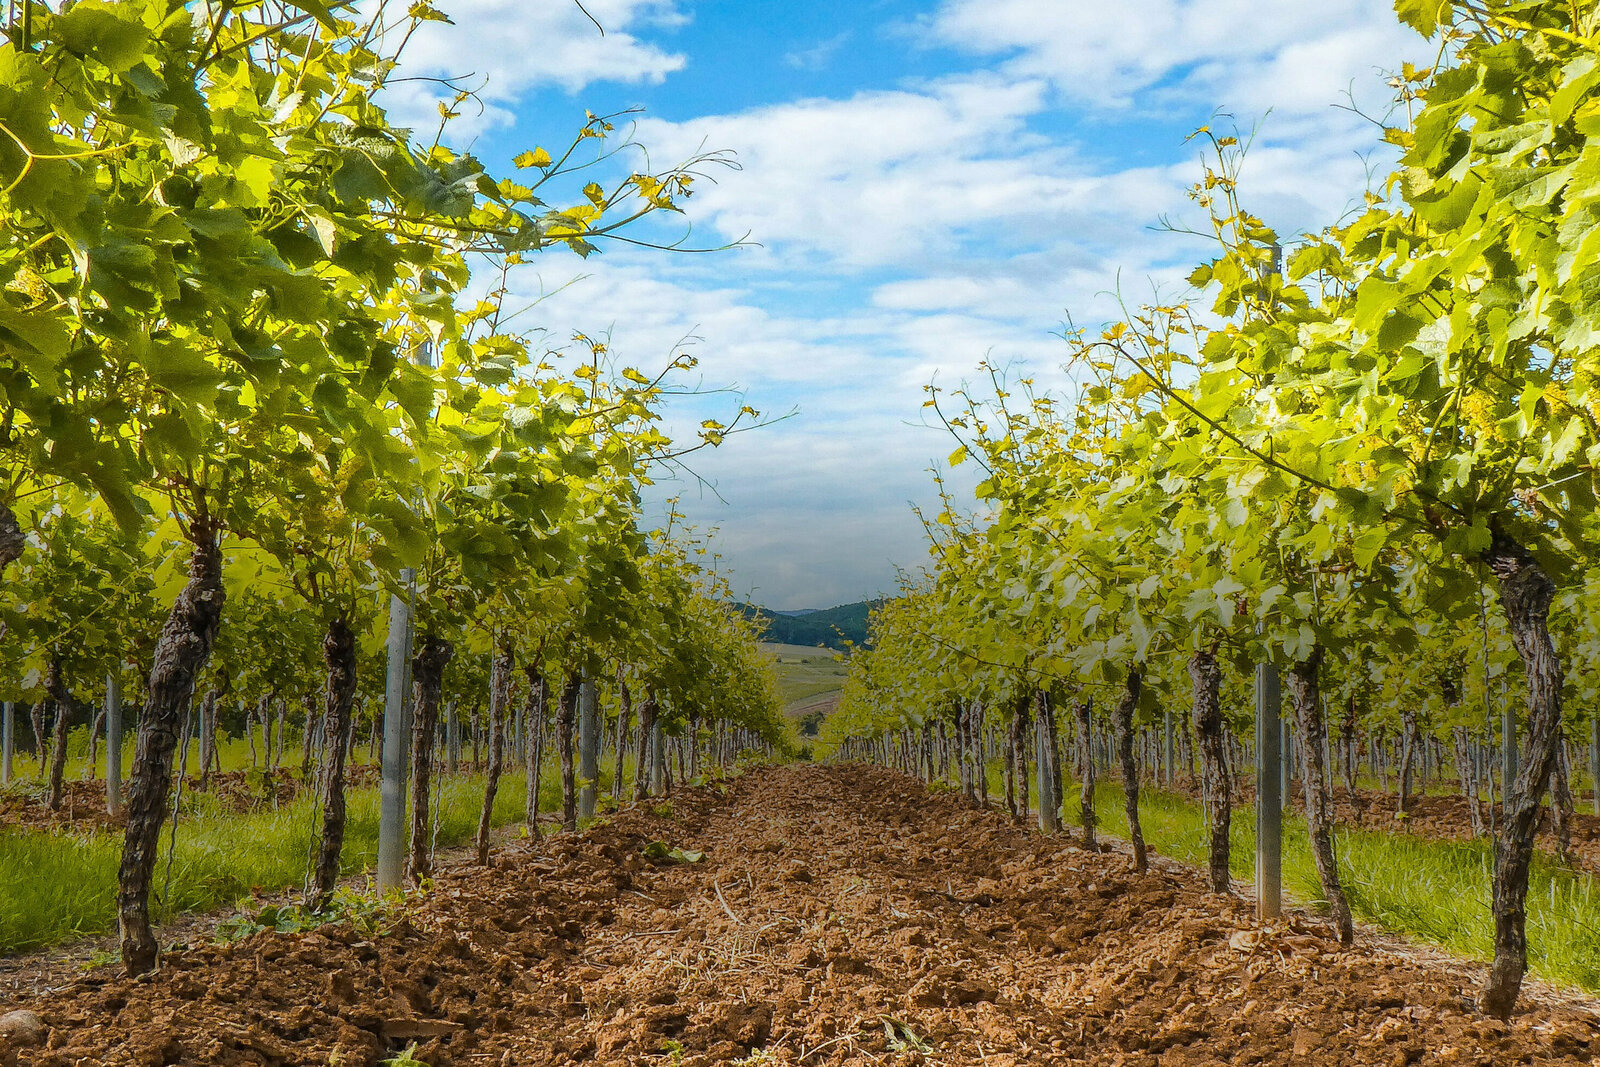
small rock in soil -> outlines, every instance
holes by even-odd
[[[48,1028],[41,1017],[32,1011],[18,1010],[0,1016],[0,1040],[14,1047],[33,1047],[44,1044],[48,1033]]]

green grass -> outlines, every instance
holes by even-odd
[[[805,700],[841,689],[848,672],[846,666],[831,650],[798,646],[766,643],[761,647],[774,657],[781,699],[787,707]]]
[[[307,795],[279,808],[244,814],[219,811],[213,797],[194,797],[197,806],[180,821],[172,862],[170,888],[164,899],[152,900],[158,919],[182,912],[214,909],[241,900],[255,888],[269,891],[301,886],[307,869],[308,852],[318,827],[315,800]],[[41,947],[76,936],[106,932],[115,926],[114,894],[122,841],[120,835],[0,831],[0,954]],[[447,780],[441,789],[436,843],[441,848],[465,843],[474,836],[483,796],[483,778],[476,776]],[[352,790],[342,862],[347,873],[370,869],[376,860],[379,797],[377,788]],[[525,781],[522,775],[503,776],[492,819],[497,827],[521,820],[525,810]],[[164,828],[155,884],[157,899],[166,884],[170,823]],[[542,809],[552,808],[560,782],[548,773],[541,783]]]
[[[165,893],[170,822],[163,829],[152,906],[158,921],[183,912],[205,911],[233,905],[257,889],[269,892],[303,885],[311,847],[320,825],[315,797],[306,794],[287,804],[242,814],[226,809],[216,796],[187,790],[172,860],[170,890]],[[52,832],[0,828],[0,955],[35,949],[80,936],[104,933],[115,928],[114,897],[122,834]],[[437,848],[467,844],[475,836],[485,782],[481,774],[444,779],[438,793]],[[370,870],[376,863],[379,793],[376,786],[349,791],[347,832],[341,859],[346,874]],[[519,772],[502,775],[493,815],[495,827],[520,822],[525,814],[526,776]],[[551,756],[541,774],[540,811],[560,810],[559,764]],[[612,753],[603,753],[598,791],[601,813],[608,809],[613,775]],[[249,766],[248,746],[238,740],[223,747],[224,767]],[[285,751],[285,765],[298,768],[298,751]],[[632,757],[624,765],[624,785],[632,785]],[[26,779],[11,789],[38,788]]]
[[[1493,925],[1490,909],[1492,846],[1489,841],[1445,841],[1377,831],[1350,829],[1335,833],[1335,849],[1352,910],[1359,919],[1384,929],[1441,946],[1458,955],[1487,962],[1492,957]],[[1600,993],[1600,896],[1594,875],[1563,868],[1539,853],[1534,862],[1528,900],[1529,969],[1546,979]],[[1159,854],[1199,867],[1207,862],[1208,836],[1200,806],[1184,797],[1146,788],[1141,791],[1140,816],[1147,843]],[[1282,878],[1287,892],[1315,907],[1324,906],[1303,818],[1285,817]],[[1235,810],[1231,825],[1230,869],[1236,878],[1254,881],[1254,811]],[[1099,782],[1094,805],[1102,827],[1109,834],[1126,837],[1127,826],[1120,783]],[[1076,785],[1066,788],[1068,819],[1077,811]]]

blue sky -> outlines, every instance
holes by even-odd
[[[867,0],[863,2],[747,0],[588,0],[604,37],[570,0],[436,0],[456,25],[427,27],[406,53],[408,73],[473,77],[484,88],[450,135],[502,173],[521,149],[562,144],[589,111],[643,109],[633,134],[658,165],[710,149],[731,151],[739,162],[687,203],[693,242],[714,246],[748,236],[752,246],[699,257],[614,247],[587,261],[551,252],[512,279],[519,295],[545,298],[525,319],[554,338],[609,332],[618,355],[641,368],[662,364],[687,336],[705,387],[739,386],[762,411],[795,416],[694,458],[712,493],[693,480],[661,485],[698,526],[719,528],[715,543],[737,591],[775,608],[822,607],[894,589],[895,568],[921,566],[926,550],[911,504],[933,504],[932,468],[952,451],[953,441],[923,424],[924,385],[959,386],[984,358],[1059,383],[1064,320],[1093,325],[1115,314],[1114,289],[1136,303],[1156,287],[1172,298],[1206,245],[1157,228],[1160,217],[1192,218],[1185,191],[1199,175],[1198,149],[1184,137],[1204,122],[1259,130],[1244,172],[1246,204],[1286,233],[1327,224],[1358,200],[1372,166],[1386,163],[1371,122],[1336,105],[1355,99],[1371,114],[1387,106],[1384,72],[1426,57],[1424,44],[1396,24],[1387,0],[1121,0]],[[431,126],[430,83],[402,82],[389,106]],[[673,421],[686,428],[729,402],[710,395],[676,404]]]

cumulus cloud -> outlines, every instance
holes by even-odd
[[[761,246],[698,259],[614,249],[582,265],[545,259],[513,278],[524,298],[555,290],[529,315],[556,336],[609,331],[619,357],[644,368],[661,363],[684,345],[701,360],[694,384],[744,387],[757,408],[800,415],[692,458],[713,494],[691,477],[652,489],[653,501],[679,491],[693,520],[722,527],[717,546],[734,568],[736,587],[775,607],[819,606],[891,588],[894,563],[920,565],[923,533],[907,502],[936,503],[926,468],[953,445],[940,431],[922,428],[924,385],[958,386],[984,359],[1059,386],[1063,319],[1092,326],[1151,296],[1175,297],[1204,244],[1158,231],[1157,219],[1191,213],[1185,191],[1198,174],[1198,146],[1138,144],[1137,161],[1118,158],[1117,144],[1136,137],[1118,124],[1197,122],[1224,108],[1246,127],[1271,111],[1246,164],[1246,203],[1286,230],[1326,224],[1360,196],[1375,132],[1363,119],[1336,108],[1350,88],[1364,106],[1380,110],[1387,95],[1378,71],[1418,57],[1422,44],[1397,26],[1385,0],[1347,0],[1315,6],[1254,0],[1141,0],[1099,5],[1010,0],[943,0],[915,30],[923,43],[961,55],[962,68],[888,89],[784,102],[676,122],[647,117],[636,132],[657,163],[719,148],[736,151],[742,169],[701,185],[687,210],[708,244],[748,235]],[[603,40],[562,5],[465,0],[452,8],[460,24],[421,42],[423,67],[445,73],[465,59],[498,75],[490,121],[506,121],[518,96],[537,86],[661,80],[683,65],[686,57],[660,44],[661,32],[685,16],[665,0],[617,0],[588,4],[608,29]],[[726,414],[731,397],[715,394],[679,398],[667,428],[688,436],[700,418]],[[795,51],[792,63],[826,63],[824,51]]]
[[[940,432],[877,420],[853,421],[835,414],[826,423],[785,423],[731,440],[719,450],[692,456],[693,472],[713,483],[724,504],[689,478],[668,479],[651,489],[656,498],[679,494],[679,506],[704,526],[718,526],[713,545],[731,563],[736,593],[754,592],[756,601],[780,608],[828,606],[893,591],[895,566],[917,567],[927,558],[923,529],[910,502],[926,502],[932,491],[928,464],[954,447]]]
[[[411,39],[402,58],[405,78],[448,78],[478,91],[479,105],[465,104],[453,131],[458,138],[515,123],[517,102],[529,91],[553,86],[574,93],[598,82],[659,83],[685,65],[686,56],[647,39],[648,35],[681,25],[688,18],[672,0],[586,0],[582,8],[569,0],[452,0],[447,6],[453,24],[425,23]],[[386,104],[397,117],[421,127],[437,123],[437,102],[449,100],[452,91],[429,81],[403,80],[386,91]]]
[[[1013,78],[1045,79],[1061,99],[1108,116],[1225,113],[1249,131],[1260,121],[1260,142],[1250,161],[1253,194],[1268,197],[1264,208],[1291,226],[1314,226],[1331,220],[1361,191],[1376,132],[1367,116],[1384,115],[1392,97],[1384,76],[1406,63],[1430,60],[1429,45],[1396,21],[1390,0],[1355,0],[1318,4],[1275,3],[1262,0],[1126,0],[1122,3],[1041,5],[1030,0],[945,0],[920,26],[921,40],[988,60]],[[1266,175],[1271,187],[1256,183]]]
[[[1351,85],[1371,91],[1376,73],[1426,51],[1422,41],[1397,23],[1390,0],[1356,0],[1319,4],[1274,3],[1261,0],[1127,0],[1114,4],[1040,4],[1032,0],[945,0],[924,26],[928,40],[984,57],[1000,57],[1004,70],[1018,76],[1047,78],[1075,98],[1105,107],[1150,108],[1177,93],[1208,104],[1255,109],[1261,105],[1298,112],[1321,112]]]
[[[659,158],[686,157],[706,148],[733,150],[743,170],[706,189],[696,200],[694,211],[729,239],[748,235],[784,256],[815,256],[837,269],[883,266],[953,251],[976,232],[1002,226],[1017,232],[1069,215],[1084,191],[1068,174],[1070,152],[1027,134],[1024,123],[1045,105],[1043,81],[978,76],[943,79],[920,89],[861,93],[846,99],[811,99],[678,123],[646,118],[637,133]]]
[[[893,587],[894,564],[917,564],[923,559],[922,530],[910,502],[931,505],[935,493],[928,469],[954,447],[944,430],[925,425],[923,386],[936,379],[948,387],[971,375],[985,353],[1047,367],[1061,349],[1043,325],[969,312],[929,315],[920,310],[814,306],[802,301],[787,313],[769,306],[759,286],[703,284],[698,264],[623,256],[591,260],[581,277],[546,298],[532,314],[556,341],[576,331],[606,334],[619,361],[646,369],[657,368],[675,352],[687,351],[701,362],[676,385],[700,393],[672,398],[663,428],[678,441],[691,440],[700,418],[727,418],[743,398],[770,416],[795,415],[687,458],[685,472],[666,471],[646,496],[659,511],[667,496],[681,496],[681,508],[698,525],[720,527],[715,546],[732,565],[738,589],[759,586],[758,596],[775,607],[854,600]],[[527,271],[513,279],[522,300],[540,293],[540,280]],[[547,263],[549,288],[570,281]],[[741,386],[742,398],[716,390]]]

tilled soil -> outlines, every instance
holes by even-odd
[[[370,1065],[415,1041],[415,1058],[433,1067],[572,1063],[1089,1064],[1128,1067],[1240,1064],[1591,1064],[1600,1048],[1600,1019],[1591,1003],[1539,998],[1507,1026],[1473,1011],[1473,967],[1435,965],[1379,948],[1339,949],[1317,920],[1301,916],[1261,928],[1243,901],[1206,894],[1197,876],[1169,869],[1135,876],[1125,855],[1082,851],[1061,838],[1043,838],[901,776],[874,768],[801,766],[757,771],[715,789],[679,792],[667,810],[636,805],[596,828],[505,855],[493,868],[444,872],[430,895],[378,936],[342,925],[171,954],[157,974],[138,983],[96,972],[62,992],[0,1007],[36,1010],[50,1029],[44,1047],[14,1049],[0,1060],[28,1067],[99,1064]],[[643,852],[652,841],[706,853],[700,862],[647,861]]]
[[[123,825],[123,820],[110,816],[106,810],[104,781],[69,780],[63,783],[63,801],[60,809],[53,811],[47,806],[43,785],[35,789],[21,786],[11,787],[0,793],[0,829],[50,829],[82,831],[108,831]]]
[[[107,814],[104,779],[69,779],[63,782],[62,807],[52,811],[48,806],[43,783],[31,783],[0,792],[0,829],[39,829],[78,832],[116,832],[125,827],[125,814],[114,816]],[[289,767],[280,767],[271,772],[233,771],[210,775],[203,792],[216,796],[226,810],[242,813],[290,803],[304,788],[316,789],[316,780],[303,781]],[[379,767],[363,764],[347,768],[347,785],[352,788],[377,785]],[[201,777],[192,775],[183,780],[186,796],[201,792]]]

